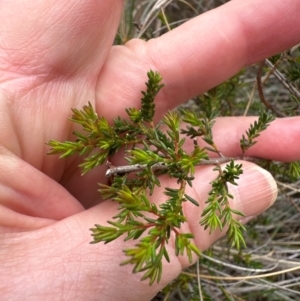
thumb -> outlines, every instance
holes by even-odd
[[[121,238],[107,244],[90,245],[91,237],[88,229],[96,223],[103,224],[117,213],[118,204],[107,201],[96,206],[39,230],[25,233],[5,240],[6,246],[2,249],[7,253],[5,258],[22,258],[21,268],[15,269],[16,275],[10,279],[10,287],[18,287],[16,283],[21,283],[31,297],[34,289],[35,294],[40,297],[48,291],[63,300],[93,300],[97,298],[110,301],[119,300],[149,300],[166,285],[180,274],[181,269],[189,264],[187,257],[175,257],[174,245],[167,246],[171,263],[163,262],[163,270],[161,282],[149,286],[148,281],[140,281],[142,274],[133,274],[131,265],[119,266],[125,258],[122,250],[128,248],[133,242],[124,242]],[[230,186],[229,190],[234,197],[229,205],[234,209],[242,211],[246,216],[242,222],[261,213],[274,203],[277,193],[276,183],[270,174],[266,171],[252,163],[242,161],[244,172],[238,181],[238,186]],[[206,199],[211,188],[209,183],[217,177],[211,166],[203,166],[196,170],[194,189],[187,193],[200,202],[200,206],[196,208],[193,204],[185,203],[184,212],[188,221],[184,226],[182,232],[190,232],[194,234],[196,245],[203,251],[226,233],[217,230],[210,235],[199,223]],[[12,290],[10,296],[24,297],[24,291],[21,286],[20,291]],[[13,262],[17,266],[18,262],[13,261],[4,265],[3,269],[11,269]],[[34,298],[31,300],[38,300],[41,298]],[[34,282],[38,280],[38,285]]]
[[[260,214],[270,207],[275,201],[277,197],[277,185],[274,179],[270,173],[264,169],[252,163],[248,162],[244,162],[244,173],[241,177],[237,182],[239,186],[230,185],[230,190],[234,197],[231,206],[244,213],[246,217],[242,219],[244,223],[254,217]]]

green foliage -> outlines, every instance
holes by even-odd
[[[295,60],[290,60],[290,64],[288,69],[287,70],[288,79],[292,82],[299,81],[300,79],[300,58],[299,58]]]
[[[79,166],[83,169],[83,174],[103,163],[107,160],[107,157],[112,156],[120,149],[124,142],[119,136],[115,128],[109,125],[105,118],[101,117],[99,118],[97,114],[90,103],[84,106],[82,110],[72,109],[73,114],[70,120],[73,122],[81,125],[83,130],[87,135],[76,131],[72,133],[76,136],[76,142],[69,141],[63,142],[59,142],[51,140],[47,143],[51,148],[48,154],[61,154],[60,158],[67,157],[76,153],[86,156],[83,163]],[[91,152],[97,148],[97,152]]]
[[[262,165],[263,167],[267,169],[273,174],[277,175],[277,178],[284,182],[291,183],[292,183],[299,180],[300,178],[300,162],[298,161],[291,162],[285,163],[273,161],[269,161],[269,162],[265,161]]]
[[[137,123],[142,122],[140,121],[152,122],[155,111],[154,99],[157,94],[164,85],[160,83],[162,79],[160,74],[156,72],[150,71],[148,73],[148,77],[150,80],[146,83],[147,89],[146,91],[142,91],[143,97],[141,101],[141,108],[142,109],[138,110],[135,108],[125,109],[128,114],[132,122]]]
[[[233,199],[233,196],[228,193],[228,183],[235,185],[237,185],[236,181],[243,172],[241,164],[235,164],[233,160],[228,164],[227,164],[224,171],[222,171],[221,166],[216,166],[215,170],[219,171],[219,175],[212,183],[212,189],[209,193],[208,201],[206,201],[207,205],[202,214],[202,218],[200,222],[206,229],[209,228],[211,232],[217,229],[223,230],[224,226],[228,225],[227,235],[229,243],[233,246],[235,246],[239,249],[245,245],[242,233],[245,229],[239,221],[235,219],[234,215],[242,216],[244,215],[240,212],[230,208],[229,199]]]
[[[293,180],[297,180],[300,179],[300,162],[298,161],[294,161],[296,162],[291,162],[289,167],[289,172],[290,176]]]
[[[90,103],[81,110],[72,109],[73,114],[70,120],[82,126],[82,132],[74,132],[75,141],[59,142],[52,140],[47,143],[51,148],[48,154],[60,154],[64,158],[77,153],[86,157],[80,166],[85,173],[103,163],[122,151],[120,147],[125,146],[127,150],[122,154],[128,162],[127,166],[111,167],[108,174],[111,179],[111,185],[100,184],[100,193],[103,199],[111,199],[119,204],[118,213],[112,221],[108,221],[109,226],[96,225],[91,230],[94,243],[108,243],[122,236],[126,240],[137,240],[135,247],[123,251],[128,258],[121,265],[132,264],[134,273],[143,273],[142,280],[148,279],[150,284],[160,281],[162,273],[162,260],[170,260],[166,247],[172,234],[175,238],[175,252],[177,256],[186,254],[192,263],[193,254],[200,256],[201,252],[193,243],[193,234],[181,232],[182,224],[187,221],[183,211],[183,203],[189,202],[198,207],[199,202],[185,192],[187,185],[192,186],[196,166],[203,164],[212,164],[219,175],[211,183],[211,188],[200,223],[212,233],[214,230],[227,228],[228,242],[239,249],[245,245],[243,234],[244,228],[237,218],[244,214],[231,208],[230,201],[233,197],[228,190],[228,185],[237,185],[236,181],[243,172],[241,164],[236,164],[233,158],[226,158],[220,152],[214,142],[212,129],[217,115],[217,107],[212,103],[202,115],[187,110],[167,112],[159,123],[155,125],[153,119],[155,112],[155,97],[162,87],[160,73],[149,71],[146,91],[142,92],[141,109],[135,108],[126,109],[129,119],[116,118],[111,126],[103,116],[98,116]],[[257,121],[246,131],[247,139],[243,136],[241,143],[243,151],[254,145],[254,141],[273,119],[271,115],[262,113]],[[165,187],[165,201],[158,206],[149,199],[155,188],[160,185],[159,177],[165,173],[177,181],[178,188]],[[193,139],[194,147],[189,153],[185,151],[185,144],[189,139]],[[220,159],[210,159],[207,151],[213,151],[219,155]],[[209,145],[201,148],[195,137],[200,138]],[[181,129],[181,121],[187,122],[187,129]],[[165,126],[166,130],[162,131],[160,126]],[[224,169],[220,163],[227,163]],[[294,173],[298,170],[294,166]]]
[[[247,132],[246,130],[246,138],[243,134],[241,141],[240,139],[240,144],[243,154],[251,147],[257,143],[253,140],[258,137],[262,131],[264,131],[275,118],[272,114],[265,112],[261,112],[258,121],[255,121],[253,125],[252,124]]]

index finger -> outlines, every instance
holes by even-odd
[[[149,47],[153,62],[162,75],[167,85],[169,99],[175,100],[177,104],[183,99],[188,99],[217,85],[237,73],[240,69],[291,47],[300,42],[300,20],[299,16],[300,2],[295,0],[282,1],[278,0],[268,1],[254,0],[248,1],[234,0],[216,9],[202,15],[186,23],[158,39],[149,43]]]
[[[157,98],[157,113],[160,115],[189,99],[217,85],[232,76],[245,66],[261,60],[299,43],[300,39],[300,20],[298,12],[300,11],[300,0],[274,0],[270,1],[256,0],[234,0],[218,8],[201,15],[189,21],[161,37],[146,42],[135,39],[123,46],[114,47],[111,52],[99,78],[97,89],[98,105],[101,101],[101,111],[103,115],[111,116],[111,101],[114,100],[114,113],[123,115],[124,107],[140,106],[140,91],[144,89],[144,84],[146,80],[146,73],[150,68],[160,72],[166,85]]]

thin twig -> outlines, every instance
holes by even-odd
[[[239,270],[247,272],[262,273],[264,273],[272,271],[276,268],[277,268],[279,264],[277,261],[272,267],[263,269],[258,269],[243,267],[235,265],[222,261],[219,260],[209,256],[204,255],[206,254],[201,254],[202,257],[208,260],[213,262],[235,270]]]
[[[197,282],[198,286],[199,298],[200,301],[203,301],[202,287],[201,285],[200,270],[200,265],[199,260],[198,258],[196,265],[197,263]]]
[[[106,177],[110,177],[116,175],[128,174],[128,173],[140,171],[145,169],[149,167],[147,164],[134,164],[132,165],[128,165],[113,167],[109,166],[109,167],[106,172]],[[198,165],[198,166],[203,165],[218,165],[220,164],[229,162],[233,160],[241,160],[254,162],[258,160],[258,159],[254,157],[249,157],[242,156],[238,157],[225,157],[213,159],[205,160],[201,160]],[[161,162],[151,165],[151,171],[168,169],[169,167],[166,163],[162,162]]]
[[[273,272],[264,274],[247,276],[228,276],[230,277],[224,276],[213,276],[209,275],[201,274],[201,278],[204,279],[210,279],[219,280],[232,281],[243,280],[254,279],[258,279],[268,277],[272,277],[278,275],[283,275],[283,274],[295,271],[300,270],[300,265],[298,266],[280,271]],[[181,274],[190,276],[191,277],[196,277],[198,276],[193,273],[191,273],[183,271],[182,270]]]
[[[286,115],[277,109],[269,102],[266,99],[263,92],[262,83],[261,79],[263,67],[265,62],[264,61],[260,63],[259,66],[256,79],[257,79],[257,85],[260,98],[263,104],[269,109],[274,112],[277,116],[282,117],[286,117]]]
[[[169,23],[165,14],[164,8],[161,8],[161,12],[165,23],[167,27],[168,31],[171,31],[171,28]]]
[[[154,5],[148,14],[145,18],[145,20],[144,20],[139,33],[137,37],[139,38],[143,37],[142,36],[153,21],[156,20],[158,14],[160,13],[161,9],[165,7],[173,1],[174,0],[158,0]]]
[[[300,93],[285,77],[278,69],[275,69],[273,72],[274,76],[281,82],[283,86],[289,90],[291,94],[292,94],[300,100]],[[268,58],[267,60],[265,60],[267,66],[271,67],[269,68],[274,68],[274,66]]]
[[[257,86],[256,81],[253,86],[252,90],[247,103],[245,110],[243,114],[243,116],[247,116],[247,114],[249,110],[250,106],[252,103],[256,89],[256,84]]]

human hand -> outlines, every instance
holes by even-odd
[[[122,1],[75,1],[6,1],[1,2],[0,77],[0,93],[1,127],[0,136],[1,232],[0,236],[1,290],[5,299],[60,300],[147,300],[179,274],[182,267],[188,265],[187,258],[171,256],[171,264],[165,265],[161,283],[149,287],[147,282],[139,282],[140,275],[132,275],[130,266],[119,267],[125,245],[121,239],[106,245],[88,245],[91,238],[88,229],[96,223],[104,223],[116,213],[116,204],[108,201],[102,202],[97,191],[97,182],[106,182],[104,167],[97,168],[82,178],[77,168],[78,160],[61,161],[54,157],[45,156],[47,149],[44,143],[50,139],[69,140],[74,129],[71,123],[66,120],[72,107],[80,108],[89,101],[97,108],[98,114],[110,118],[124,115],[124,108],[140,105],[140,92],[144,87],[146,72],[150,69],[160,71],[166,85],[157,98],[157,112],[160,116],[183,101],[212,87],[228,78],[245,66],[288,48],[300,41],[299,0],[284,1],[274,0],[268,4],[261,0],[244,1],[236,0],[190,21],[162,37],[148,42],[133,40],[125,46],[111,47],[122,10]],[[253,164],[244,161],[245,171],[234,194],[235,198],[234,208],[242,211],[247,217],[256,216],[275,202],[276,184],[270,175]],[[276,120],[262,135],[258,144],[251,149],[250,155],[286,161],[300,159],[299,151],[294,147],[299,138],[299,118]],[[254,118],[222,118],[216,123],[214,137],[223,153],[231,157],[239,154],[239,138]],[[200,249],[205,249],[223,234],[210,235],[199,226],[200,211],[187,205],[184,209],[189,222],[185,227],[195,235],[195,242]],[[208,182],[215,176],[207,166],[197,169],[194,197],[199,200],[204,199],[209,189]],[[231,140],[224,141],[224,132],[231,132]],[[157,202],[162,201],[162,195],[157,194],[152,198]],[[279,141],[273,137],[286,137]],[[169,253],[173,254],[171,245]]]

